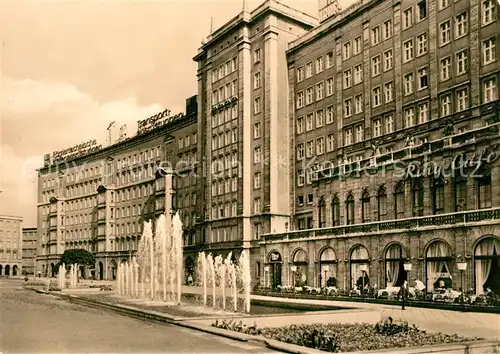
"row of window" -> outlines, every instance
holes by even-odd
[[[238,130],[239,129],[235,128],[234,129],[228,130],[224,133],[224,132],[217,135],[213,135],[212,138],[212,151],[237,143],[238,139]]]
[[[227,193],[237,192],[238,186],[238,178],[236,177],[231,177],[233,178],[228,178],[221,180],[216,180],[218,181],[213,180],[211,184],[212,188],[212,197],[218,196],[219,195],[223,195]]]
[[[178,138],[178,149],[181,149],[190,147],[192,145],[196,145],[197,143],[197,134],[195,131],[195,133],[181,137]]]
[[[212,208],[212,219],[226,218],[231,217],[237,216],[237,203],[238,202],[234,201],[230,203],[226,203],[218,205],[213,205]]]
[[[220,102],[222,102],[237,95],[237,80],[233,80],[231,83],[227,83],[224,85],[213,91],[212,98],[212,105],[214,105]]]
[[[224,125],[224,123],[228,123],[232,120],[237,118],[238,116],[238,105],[236,104],[231,107],[218,112],[213,112],[212,115],[212,128],[216,128],[219,126]]]
[[[234,72],[237,70],[237,57],[235,57],[225,63],[212,71],[212,82],[214,83],[217,81]]]
[[[213,243],[226,242],[235,241],[241,239],[241,237],[238,237],[238,227],[236,226],[230,226],[232,227],[215,228],[211,230],[210,235],[209,243]]]
[[[311,131],[315,128],[320,128],[327,124],[332,124],[334,121],[335,115],[334,113],[335,109],[333,105],[326,108],[326,118],[325,116],[325,112],[322,108],[313,113],[308,113],[305,117],[303,116],[297,118],[297,134],[301,134],[305,131]]]
[[[335,145],[334,134],[329,134],[326,138],[322,136],[315,139],[311,139],[305,143],[299,143],[297,146],[297,160],[301,160],[305,158],[305,157],[309,158],[317,155],[321,155],[326,152],[330,152],[335,150]]]
[[[238,156],[237,152],[233,152],[232,154],[228,154],[224,156],[222,156],[218,158],[214,158],[211,165],[212,166],[211,170],[213,175],[219,173],[217,172],[222,172],[238,166]]]

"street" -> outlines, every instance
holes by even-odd
[[[151,323],[96,309],[79,306],[49,295],[45,295],[21,288],[23,281],[0,279],[0,314],[1,319],[0,338],[0,353],[77,353],[89,352],[100,353],[158,353],[162,352],[191,353],[251,353],[274,352],[262,347],[172,325]]]

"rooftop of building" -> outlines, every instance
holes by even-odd
[[[199,49],[198,54],[193,58],[196,62],[205,49],[232,30],[236,28],[243,23],[251,23],[268,13],[275,13],[308,26],[313,27],[318,24],[318,19],[306,13],[275,0],[266,0],[255,8],[253,11],[249,12],[243,1],[243,7],[241,12],[223,25],[209,34],[207,38],[202,41],[202,45]]]
[[[37,231],[37,228],[35,227],[26,227],[28,228],[23,228],[22,231],[25,232],[30,232]]]
[[[348,7],[333,15],[305,34],[288,44],[287,54],[292,53],[307,44],[319,38],[352,19],[373,6],[384,1],[382,0],[359,0]]]
[[[12,220],[23,221],[23,218],[19,216],[8,215],[4,215],[0,214],[0,220]]]

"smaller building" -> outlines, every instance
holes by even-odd
[[[35,268],[37,249],[37,228],[22,228],[22,273],[25,275],[35,275]]]
[[[14,216],[0,215],[0,276],[15,276],[21,274],[22,264],[22,226],[23,218]]]

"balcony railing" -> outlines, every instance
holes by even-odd
[[[339,236],[366,233],[382,233],[386,231],[411,230],[416,230],[427,227],[452,226],[454,225],[463,226],[469,223],[474,223],[493,220],[500,220],[500,208],[487,209],[436,215],[376,222],[323,228],[293,231],[284,233],[270,234],[263,235],[264,242],[268,241],[302,239],[313,238],[323,236]]]

